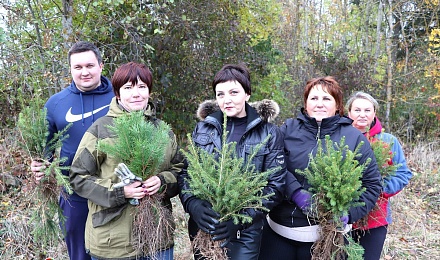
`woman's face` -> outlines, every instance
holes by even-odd
[[[250,96],[244,90],[240,83],[236,81],[228,81],[221,83],[217,84],[215,88],[216,92],[216,99],[221,110],[224,114],[225,112],[228,117],[236,117],[240,118],[246,116],[245,106],[245,102],[249,100]]]
[[[325,118],[333,116],[336,114],[336,102],[332,95],[331,95],[324,90],[321,85],[316,85],[311,89],[307,99],[306,106],[306,110],[308,115],[316,119],[316,121],[321,122]]]
[[[348,111],[348,115],[353,121],[353,126],[358,129],[364,133],[367,131],[375,117],[375,113],[374,106],[369,100],[361,98],[357,98],[359,99],[354,100],[351,107],[350,111]]]
[[[150,95],[148,85],[138,78],[138,81],[136,85],[133,85],[132,82],[128,82],[121,87],[119,91],[119,101],[127,110],[131,111],[144,110],[147,106]]]

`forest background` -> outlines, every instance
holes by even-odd
[[[380,103],[378,114],[387,131],[397,136],[404,146],[410,166],[415,175],[406,193],[398,195],[396,201],[403,208],[402,225],[408,225],[408,221],[414,221],[423,226],[414,230],[422,232],[411,241],[408,237],[409,230],[398,227],[396,237],[389,236],[384,254],[385,259],[434,258],[440,254],[439,216],[440,200],[438,169],[439,164],[438,153],[440,134],[440,0],[377,0],[371,1],[349,0],[170,0],[166,1],[126,0],[1,0],[0,5],[0,185],[1,192],[0,247],[4,253],[14,252],[18,259],[27,259],[26,254],[46,255],[25,241],[26,224],[19,228],[17,223],[25,223],[26,215],[17,213],[31,207],[32,203],[24,199],[29,159],[26,152],[19,149],[19,134],[15,125],[18,115],[22,108],[37,100],[45,100],[68,85],[71,81],[67,59],[67,52],[72,43],[81,40],[91,41],[99,47],[104,57],[104,75],[110,78],[116,67],[128,61],[145,62],[154,74],[154,94],[152,98],[158,109],[158,116],[170,124],[184,147],[186,134],[192,131],[197,121],[195,114],[198,104],[214,97],[210,84],[214,75],[224,64],[243,62],[250,68],[253,92],[251,101],[267,98],[275,100],[282,109],[276,123],[281,124],[287,117],[295,117],[302,105],[303,86],[308,79],[318,76],[332,75],[342,84],[345,99],[355,91],[362,90],[372,94]],[[182,212],[177,218],[185,220]]]

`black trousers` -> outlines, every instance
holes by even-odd
[[[379,260],[381,255],[382,250],[386,236],[387,232],[387,225],[367,230],[356,230],[352,231],[352,236],[355,241],[360,243],[360,244],[364,249],[364,260]]]
[[[312,242],[301,242],[289,239],[279,235],[273,231],[266,221],[265,221],[263,229],[263,233],[260,252],[259,260],[307,260],[311,259],[311,248],[313,244]]]
[[[228,258],[232,260],[257,260],[259,256],[260,248],[262,233],[262,227],[263,225],[262,220],[252,224],[249,228],[248,228],[240,232],[240,239],[233,239],[226,245]],[[199,230],[197,224],[190,218],[188,225],[188,231],[191,242],[193,240]],[[193,248],[195,260],[204,260],[206,259],[199,254],[198,250]]]

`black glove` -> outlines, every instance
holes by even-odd
[[[230,240],[234,238],[239,239],[240,237],[240,231],[243,230],[243,225],[239,224],[234,224],[233,220],[231,218],[230,220],[216,224],[215,226],[215,230],[209,234],[213,235],[212,239],[213,241],[224,240],[225,238],[225,241],[221,243],[220,247],[224,247],[228,244]]]
[[[211,205],[208,201],[196,198],[192,198],[187,204],[188,213],[189,213],[191,217],[196,223],[201,230],[207,233],[215,229],[214,225],[219,223],[218,219],[221,216],[213,210]]]

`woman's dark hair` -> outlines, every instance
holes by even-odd
[[[339,84],[335,79],[334,77],[330,76],[324,76],[326,77],[321,77],[310,79],[306,84],[304,91],[303,100],[304,98],[304,105],[306,105],[309,94],[312,88],[318,85],[320,85],[324,91],[325,91],[331,95],[335,100],[336,104],[337,113],[342,116],[344,115],[344,111],[343,96],[342,90]]]
[[[249,71],[245,65],[243,64],[227,64],[222,67],[216,74],[212,83],[212,87],[215,94],[215,89],[217,84],[226,82],[231,81],[236,81],[241,84],[246,94],[251,95],[251,90],[250,75]]]
[[[114,93],[116,97],[119,97],[120,89],[122,86],[128,82],[130,82],[133,84],[137,84],[139,79],[143,82],[147,84],[150,94],[152,91],[152,85],[153,83],[152,74],[148,67],[144,64],[133,62],[128,63],[124,64],[117,68],[113,75],[111,80],[113,88]]]

